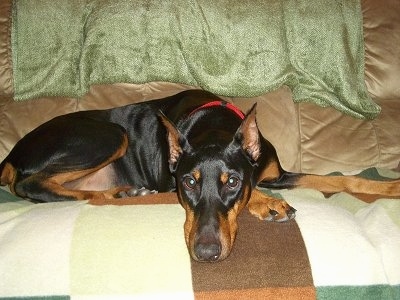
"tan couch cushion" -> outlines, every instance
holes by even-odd
[[[247,109],[253,102],[258,101],[258,121],[259,127],[264,136],[269,139],[276,148],[283,167],[288,170],[309,173],[325,174],[337,171],[346,172],[351,172],[364,169],[372,166],[392,169],[397,167],[400,160],[400,124],[399,120],[400,100],[379,100],[378,104],[383,108],[381,114],[375,120],[362,120],[356,119],[330,108],[323,108],[310,103],[293,104],[288,89],[283,88],[274,92],[252,99],[238,99],[233,101],[243,109]]]
[[[335,171],[348,171],[364,169],[371,166],[387,168],[395,168],[398,164],[400,160],[400,125],[398,117],[398,113],[400,110],[400,101],[383,100],[379,102],[382,108],[381,114],[375,120],[358,120],[342,114],[330,108],[322,108],[314,106],[310,104],[303,104],[299,105],[299,110],[300,118],[299,129],[301,133],[301,164],[300,169],[304,172],[315,172],[323,174]]]
[[[322,108],[313,104],[293,104],[290,91],[286,86],[274,92],[253,98],[224,99],[231,100],[243,110],[247,111],[254,102],[258,102],[257,115],[259,127],[264,136],[269,139],[276,148],[283,167],[288,170],[323,174],[335,171],[350,171],[362,169],[372,166],[390,168],[395,168],[400,160],[400,124],[398,120],[398,111],[400,111],[400,101],[383,100],[378,103],[382,106],[382,114],[376,120],[358,120],[343,114],[331,108]],[[11,101],[0,110],[0,160],[4,158],[19,138],[41,123],[57,115],[78,110],[100,108],[106,108],[168,96],[192,87],[176,84],[155,82],[142,85],[119,84],[115,85],[93,87],[88,95],[81,99],[59,99],[55,101],[49,98],[19,102]]]
[[[362,0],[364,27],[365,49],[365,72],[367,88],[373,97],[384,99],[400,99],[400,10],[400,0]]]

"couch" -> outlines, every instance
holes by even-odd
[[[209,33],[204,40],[226,56],[237,53],[237,61],[243,53],[217,43],[212,27],[219,19],[206,8],[212,3],[226,13],[226,2],[186,1],[191,9],[175,6],[169,7],[185,30],[178,44],[166,43],[164,48],[173,51],[173,45],[182,45],[184,59],[179,63],[151,44],[175,27],[164,23],[168,15],[155,3],[143,1],[131,24],[145,23],[146,30],[140,33],[148,40],[137,39],[138,49],[147,49],[143,60],[117,60],[106,55],[94,46],[112,26],[120,26],[118,39],[105,39],[108,45],[124,44],[122,15],[129,11],[129,1],[17,1],[5,0],[0,2],[0,160],[4,159],[15,143],[34,127],[55,116],[73,111],[107,108],[164,97],[183,90],[201,88],[213,91],[245,111],[257,101],[257,119],[261,132],[276,148],[283,167],[290,171],[323,174],[337,172],[364,176],[394,178],[399,177],[400,147],[400,47],[400,3],[396,0],[329,1],[315,0],[307,7],[307,1],[270,2],[271,7],[305,19],[301,28],[284,18],[279,21],[275,14],[252,9],[249,0],[231,8],[232,29],[253,28],[260,40],[249,49],[258,52],[254,64],[233,71],[242,76],[227,78],[217,72],[225,67],[208,48],[202,52],[193,46],[198,42],[196,28]],[[45,298],[53,299],[88,298],[97,299],[154,298],[191,299],[400,299],[400,202],[395,199],[382,199],[372,202],[366,197],[341,193],[327,197],[314,189],[264,191],[285,199],[298,210],[296,219],[283,224],[259,222],[246,211],[240,216],[238,237],[231,255],[223,262],[212,264],[191,262],[183,238],[184,211],[172,192],[125,199],[118,204],[98,206],[85,202],[35,204],[10,194],[5,186],[0,191],[0,299]],[[261,59],[259,46],[280,30],[279,25],[261,34],[257,21],[265,15],[268,22],[288,25],[286,37],[302,44],[302,32],[307,38],[317,33],[323,38],[317,44],[288,49],[277,43],[280,52],[270,54],[276,59],[269,65]],[[313,82],[296,78],[293,73],[308,67],[301,64],[317,46],[322,47],[320,61],[325,56],[340,57],[341,48],[350,60],[326,64],[313,74]],[[289,56],[290,72],[269,77],[275,70],[273,63]],[[129,73],[130,67],[146,63],[154,69],[141,79],[141,73]],[[341,19],[352,28],[331,20],[332,10],[318,11],[317,6],[338,9]],[[268,70],[268,74],[242,73],[260,65]],[[325,87],[325,91],[307,93],[308,87],[317,83]],[[57,12],[63,8],[72,22],[65,22]],[[87,38],[79,43],[73,40],[83,29]],[[57,50],[66,38],[67,51],[60,54]],[[323,81],[339,68],[343,69],[329,80],[330,86]],[[153,56],[166,63],[155,69]],[[175,63],[185,64],[177,71],[168,68]],[[198,64],[205,57],[212,67]],[[58,30],[45,27],[52,23],[57,24]],[[114,73],[113,67],[122,70],[123,76]],[[113,17],[102,15],[106,7]],[[332,40],[337,31],[343,39]],[[200,24],[192,16],[206,20]],[[93,33],[100,26],[102,35]],[[101,77],[109,71],[110,77]],[[348,96],[349,102],[340,101]],[[315,26],[307,33],[307,27]]]

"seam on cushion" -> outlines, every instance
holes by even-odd
[[[375,97],[376,96],[372,94],[370,90],[370,83],[368,82],[370,75],[367,74],[372,73],[369,71],[371,55],[370,54],[370,48],[368,43],[367,30],[368,29],[366,25],[367,23],[367,16],[366,16],[368,8],[364,1],[361,1],[362,24],[362,28],[364,45],[364,79],[367,90],[369,94],[373,97]]]
[[[375,119],[371,121],[372,129],[373,129],[373,133],[375,137],[377,146],[377,150],[378,154],[377,161],[376,161],[372,164],[375,165],[378,167],[379,167],[379,165],[382,161],[382,151],[381,142],[378,134],[377,131],[376,127],[377,127],[376,123],[376,119]]]
[[[299,172],[303,172],[303,140],[304,142],[303,135],[301,117],[301,104],[295,104],[295,106],[297,117],[298,128],[299,140],[299,144],[298,149],[299,155],[298,159],[299,159],[298,169]]]

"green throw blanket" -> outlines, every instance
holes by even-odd
[[[368,96],[364,82],[364,54],[361,10],[359,0],[338,1],[326,0],[227,1],[199,0],[149,1],[113,0],[69,0],[15,0],[13,11],[12,50],[13,58],[15,99],[21,100],[42,96],[66,96],[79,97],[88,91],[90,85],[121,82],[142,83],[153,81],[176,82],[198,86],[220,95],[247,97],[259,95],[285,84],[292,89],[295,102],[310,101],[323,106],[331,106],[357,117],[374,118],[381,110]]]

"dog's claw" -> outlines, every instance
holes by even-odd
[[[295,215],[296,209],[287,204],[287,210],[286,208],[284,215],[283,213],[283,217],[279,217],[279,213],[278,212],[273,210],[276,214],[272,214],[270,210],[270,212],[272,216],[272,220],[269,221],[282,222],[284,222],[295,218],[296,214]]]
[[[278,215],[278,212],[275,210],[270,209],[269,214],[270,212],[270,215],[274,216]]]
[[[154,194],[159,193],[157,191],[153,190],[149,190],[143,187],[139,189],[137,195],[138,196],[143,196],[151,194]]]
[[[296,209],[292,207],[284,201],[278,199],[279,203],[277,206],[276,204],[273,210],[271,207],[269,210],[269,216],[267,216],[264,220],[268,221],[279,222],[284,222],[295,218]]]
[[[140,188],[132,187],[132,188],[125,192],[122,192],[117,195],[121,198],[126,197],[127,197],[146,196],[144,195],[155,194],[159,192],[155,190],[150,190],[145,188],[145,187]]]
[[[298,211],[296,209],[290,206],[290,208],[288,214],[295,216],[296,211]]]

